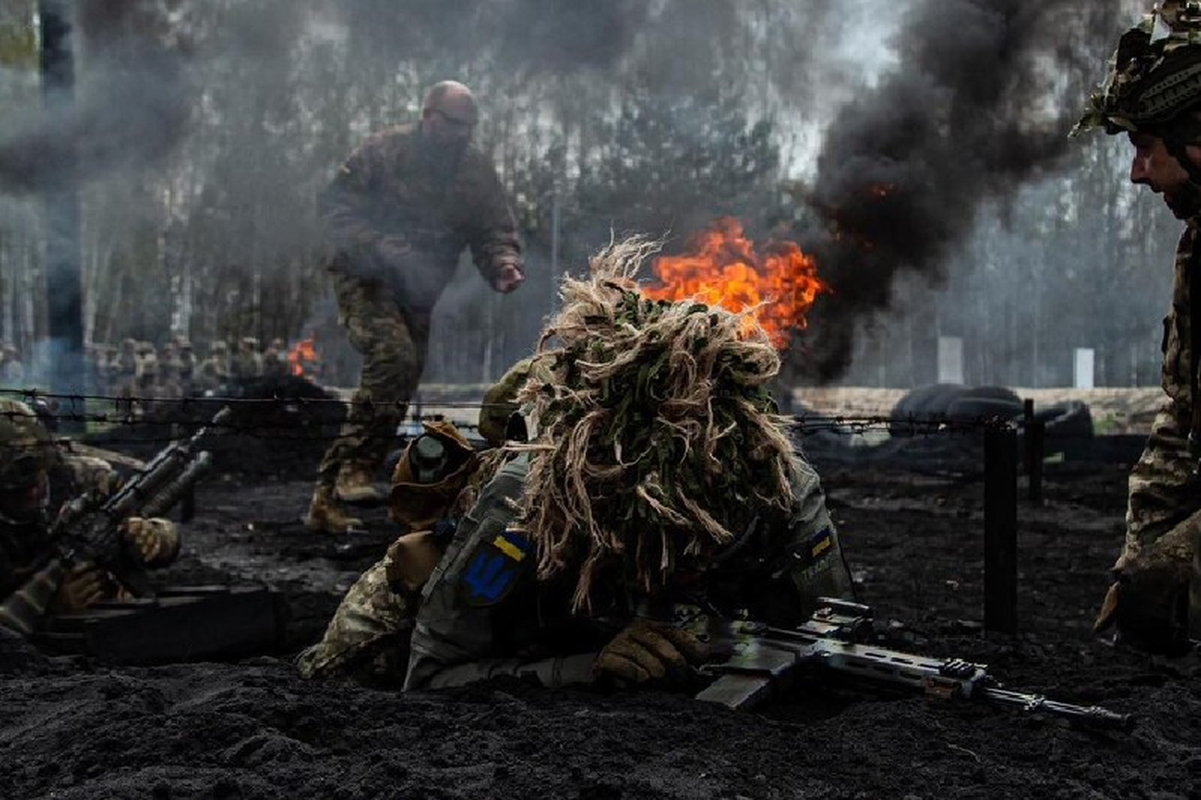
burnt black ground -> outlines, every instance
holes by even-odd
[[[1132,732],[1095,732],[1015,710],[879,695],[808,682],[763,714],[736,713],[669,695],[604,696],[582,691],[549,692],[510,680],[450,692],[407,695],[297,679],[287,658],[319,634],[345,588],[382,550],[392,535],[378,510],[369,517],[375,532],[355,540],[348,552],[303,531],[298,522],[310,487],[307,479],[247,484],[246,478],[211,481],[199,495],[200,516],[186,527],[188,552],[166,577],[175,582],[264,580],[285,591],[293,607],[288,651],[234,664],[190,664],[144,669],[103,667],[80,659],[45,659],[10,640],[0,640],[0,796],[69,798],[480,797],[601,798],[979,797],[1154,798],[1201,796],[1201,684],[1188,661],[1167,662],[1097,643],[1087,631],[1121,541],[1126,467],[1111,464],[1049,465],[1044,507],[1021,506],[1021,637],[982,635],[982,484],[970,464],[945,472],[843,464],[821,470],[862,593],[897,644],[934,655],[957,655],[987,662],[1007,685],[1138,715]]]

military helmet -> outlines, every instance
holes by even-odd
[[[1201,0],[1168,0],[1157,5],[1139,24],[1124,34],[1108,64],[1108,73],[1104,82],[1092,93],[1088,109],[1072,131],[1072,136],[1101,127],[1108,133],[1143,132],[1189,142],[1201,140],[1201,122],[1184,113],[1201,107]]]
[[[25,488],[35,483],[41,475],[49,471],[54,462],[55,456],[53,441],[50,434],[40,421],[35,411],[24,403],[10,399],[0,399],[0,491]]]

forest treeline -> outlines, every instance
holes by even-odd
[[[76,27],[78,121],[47,119],[40,112],[35,0],[0,0],[0,337],[21,352],[33,381],[46,331],[45,223],[40,188],[56,143],[81,148],[85,338],[92,345],[188,338],[201,354],[215,340],[297,341],[314,334],[333,362],[345,346],[323,265],[315,196],[350,150],[374,129],[416,118],[423,89],[440,78],[459,78],[476,90],[484,109],[476,141],[494,160],[513,201],[526,251],[528,280],[517,294],[499,298],[464,264],[438,307],[426,379],[441,382],[487,382],[529,351],[555,301],[556,281],[615,235],[637,232],[663,237],[670,253],[718,216],[737,216],[755,239],[829,237],[832,214],[812,200],[829,188],[839,150],[826,138],[856,103],[867,108],[897,70],[916,81],[941,79],[913,37],[921,16],[955,6],[989,24],[1057,26],[1029,62],[1045,73],[1022,105],[1000,99],[983,120],[1002,142],[1040,112],[1066,138],[1065,112],[1081,109],[1117,33],[1132,22],[1140,3],[1118,0],[1094,3],[958,0],[877,5],[785,0],[659,0],[580,4],[543,0],[159,0],[114,0],[80,6]],[[856,284],[887,283],[882,294],[831,321],[819,312],[787,357],[795,381],[814,380],[806,369],[808,342],[823,324],[853,330],[852,359],[826,378],[844,384],[906,386],[933,379],[937,336],[964,337],[966,380],[1036,386],[1071,383],[1073,347],[1096,348],[1099,385],[1151,384],[1157,380],[1160,321],[1169,303],[1172,252],[1179,227],[1164,209],[1126,184],[1126,144],[1098,137],[1058,150],[1003,190],[985,186],[965,235],[949,233],[931,258],[894,273],[831,263],[834,295],[850,297]],[[981,145],[952,137],[939,153],[947,170]],[[958,86],[930,114],[955,113]],[[905,202],[922,203],[923,186],[912,186]]]

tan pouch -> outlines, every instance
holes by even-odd
[[[441,559],[445,549],[437,544],[431,531],[426,530],[406,534],[393,543],[387,551],[388,561],[386,568],[386,576],[389,584],[395,592],[403,595],[419,593],[426,583]]]

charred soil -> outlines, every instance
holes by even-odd
[[[311,486],[307,479],[257,481],[245,476],[211,480],[198,496],[199,517],[186,525],[186,556],[162,578],[173,583],[266,582],[286,593],[291,611],[287,649],[236,663],[177,664],[151,668],[110,667],[79,658],[45,658],[12,639],[0,639],[0,683],[5,709],[0,724],[0,794],[17,798],[208,798],[509,797],[572,798],[1201,797],[1201,687],[1190,660],[1167,661],[1107,646],[1091,637],[1089,626],[1121,542],[1126,466],[1110,464],[1048,464],[1045,505],[1020,507],[1020,635],[1016,638],[982,633],[983,487],[977,468],[966,461],[953,470],[839,463],[818,465],[860,589],[893,645],[938,656],[959,656],[987,663],[1006,685],[1077,703],[1100,704],[1138,717],[1131,731],[1095,731],[1015,710],[891,695],[806,680],[762,714],[736,713],[667,694],[605,695],[583,691],[546,691],[512,680],[453,691],[404,695],[343,684],[302,682],[291,667],[290,655],[319,636],[342,594],[396,534],[378,510],[367,517],[372,532],[341,542],[314,536],[300,526]]]

